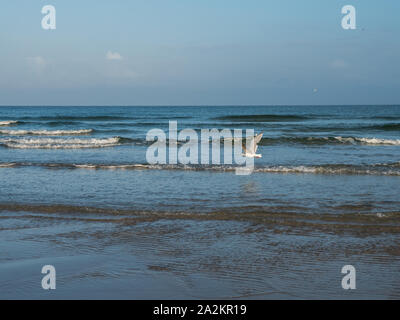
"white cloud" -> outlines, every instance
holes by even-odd
[[[121,60],[123,59],[121,55],[117,52],[114,52],[108,51],[106,55],[106,59],[109,60]]]

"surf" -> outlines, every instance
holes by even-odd
[[[239,167],[232,165],[193,165],[171,164],[124,163],[45,163],[23,162],[4,162],[0,164],[0,168],[12,168],[35,167],[46,169],[64,169],[72,170],[76,169],[91,170],[161,170],[184,171],[195,171],[214,172],[219,173],[224,172],[228,173],[233,172]],[[347,164],[286,165],[262,165],[254,168],[254,173],[265,174],[302,174],[325,175],[369,175],[400,176],[400,162],[395,162],[391,163],[381,163],[361,165]]]
[[[9,120],[11,121],[0,121],[0,126],[8,126],[18,124],[18,121],[14,120]]]
[[[0,144],[7,148],[22,149],[73,149],[96,148],[101,148],[119,146],[122,142],[120,137],[114,137],[110,138],[101,138],[81,139],[73,138],[69,139],[51,138],[32,138],[10,139],[0,139]]]
[[[95,130],[91,129],[83,129],[79,130],[0,130],[0,134],[3,135],[11,135],[15,136],[26,135],[39,135],[37,136],[43,135],[52,136],[73,135],[87,135],[93,132]]]

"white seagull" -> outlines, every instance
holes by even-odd
[[[243,155],[245,157],[260,158],[263,156],[260,154],[256,154],[256,153],[258,146],[257,144],[260,142],[263,135],[263,133],[261,133],[256,136],[252,138],[251,137],[250,147],[249,145],[250,150],[247,150],[246,145],[246,140],[243,142],[242,147],[244,152]]]

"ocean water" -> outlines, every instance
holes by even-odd
[[[229,298],[400,298],[400,106],[292,106],[180,107],[0,107],[0,297],[39,298]],[[254,129],[255,133],[264,132],[258,151],[263,157],[255,160],[255,170],[250,176],[235,175],[235,165],[152,165],[146,162],[147,132],[155,127],[167,131],[170,119],[178,122],[178,129]],[[40,264],[54,264],[60,268],[58,289],[52,295],[40,288]],[[361,275],[358,289],[351,292],[341,289],[341,267],[346,264],[356,265]]]

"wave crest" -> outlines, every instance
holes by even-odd
[[[339,164],[308,165],[288,166],[280,165],[255,167],[253,172],[258,173],[294,174],[314,174],[337,175],[379,175],[400,176],[400,162],[395,163],[390,163],[363,165]],[[86,163],[79,164],[71,163],[22,163],[11,162],[7,163],[0,163],[0,168],[36,167],[40,167],[50,169],[82,169],[105,170],[172,170],[195,171],[233,172],[240,167],[229,165],[185,165],[177,164],[173,165],[169,164],[146,164],[140,163],[122,164],[114,163],[116,164]]]
[[[83,129],[79,130],[0,130],[0,134],[5,135],[12,135],[16,136],[23,135],[45,135],[49,136],[68,135],[84,135],[89,134],[93,132],[93,129]]]
[[[0,121],[0,126],[7,126],[14,125],[18,123],[18,121],[12,120],[8,121]]]
[[[339,136],[333,137],[303,137],[295,136],[293,137],[285,137],[271,138],[265,137],[261,140],[260,145],[264,145],[287,143],[297,144],[312,145],[337,144],[367,145],[400,145],[400,139],[389,139],[375,138],[353,137],[343,137]]]
[[[71,149],[94,148],[113,147],[121,144],[121,137],[111,137],[113,138],[83,139],[60,139],[54,138],[36,139],[32,138],[32,139],[25,138],[21,139],[0,139],[0,143],[4,146],[9,148],[22,149]]]

